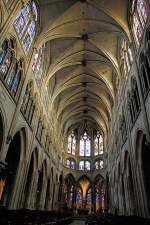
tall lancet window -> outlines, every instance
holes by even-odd
[[[90,138],[85,130],[82,136],[81,134],[80,143],[80,148],[79,155],[82,156],[90,156],[91,154],[91,142]]]
[[[68,153],[74,155],[76,154],[76,138],[73,130],[70,135],[68,137]]]
[[[130,70],[133,62],[133,57],[131,47],[129,43],[124,39],[122,41],[121,51],[120,54],[123,60],[123,68],[126,75]]]
[[[28,52],[33,41],[36,33],[36,31],[38,16],[37,7],[34,1],[29,1],[23,8],[19,13],[16,18],[14,24],[15,27],[19,37],[22,43],[25,53],[29,53]]]
[[[32,70],[34,74],[36,81],[37,85],[40,87],[42,79],[43,71],[43,67],[44,53],[45,45],[44,45],[38,49],[35,54],[32,62]]]
[[[77,191],[76,204],[77,208],[82,208],[82,204],[83,196],[82,191],[80,187],[78,187]]]
[[[99,131],[98,130],[94,141],[95,146],[94,144],[95,148],[94,155],[96,156],[102,154],[103,154],[103,138]]]
[[[143,35],[143,33],[147,19],[148,13],[148,8],[147,4],[145,0],[132,0],[132,4],[131,17],[131,23],[135,40],[138,47],[141,43]]]
[[[86,204],[87,202],[86,207],[86,208],[90,209],[91,207],[91,188],[90,188],[87,193],[86,200]]]

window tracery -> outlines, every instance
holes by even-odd
[[[66,164],[67,168],[74,169],[75,169],[75,160],[73,159],[67,159]]]
[[[15,20],[14,25],[18,34],[19,37],[21,41],[26,54],[27,54],[34,39],[36,33],[36,29],[38,17],[38,14],[37,7],[34,1],[29,1],[17,16]]]
[[[76,154],[76,138],[73,130],[70,135],[68,137],[68,153],[74,155]]]
[[[77,203],[76,201],[77,208],[82,208],[82,202],[83,196],[82,191],[80,187],[78,187],[77,194],[77,199],[76,197],[77,201],[76,199]]]
[[[145,0],[136,0],[138,1],[133,0],[132,2],[131,19],[132,27],[134,35],[135,40],[138,47],[140,46],[142,39],[143,35],[143,31],[145,27],[145,25],[147,20],[148,10],[147,4]]]
[[[23,98],[22,107],[21,105],[21,110],[26,119],[31,126],[32,122],[32,121],[35,109],[35,104],[33,100],[32,93],[31,95],[31,90],[32,88],[30,83],[29,83],[26,88],[25,93]]]
[[[90,188],[87,193],[86,200],[87,205],[86,206],[87,208],[91,208],[91,188]]]
[[[44,53],[45,45],[42,46],[42,47],[37,50],[34,56],[32,63],[32,71],[34,74],[35,80],[36,78],[36,82],[37,84],[39,88],[41,83],[43,72],[43,63]]]
[[[9,89],[13,95],[14,97],[16,94],[21,80],[22,72],[23,74],[22,67],[22,62],[20,61],[21,62],[16,62],[16,64],[14,64],[13,69],[10,74],[7,80],[7,84],[9,88]]]
[[[80,143],[79,155],[82,156],[90,156],[91,154],[91,142],[90,138],[85,130],[82,136],[81,134]]]
[[[89,161],[83,160],[82,159],[79,163],[79,170],[90,170],[91,169],[91,165]]]
[[[125,74],[129,73],[130,70],[133,62],[133,57],[131,47],[129,43],[124,39],[122,41],[121,51],[120,55],[122,56],[123,62],[123,69]]]
[[[102,136],[99,131],[97,131],[96,136],[94,142],[95,146],[94,144],[95,148],[94,155],[96,156],[102,154],[103,154],[103,140]]]
[[[17,97],[16,96],[23,74],[22,62],[21,60],[17,61],[18,60],[14,58],[15,52],[13,40],[10,39],[9,41],[4,41],[0,49],[0,76],[7,86],[10,92],[13,97]]]
[[[102,160],[97,160],[95,163],[95,168],[96,170],[101,169],[105,168],[104,167],[104,161]]]
[[[13,61],[14,56],[13,51],[14,49],[10,47],[9,49],[8,42],[6,41],[5,40],[1,47],[0,52],[0,73],[2,78],[5,79],[10,68]]]

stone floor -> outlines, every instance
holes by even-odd
[[[74,220],[70,225],[85,225],[85,221],[78,220]]]

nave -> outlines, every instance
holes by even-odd
[[[0,0],[0,216],[0,225],[7,224],[17,225],[28,224],[34,224],[44,225],[49,223],[65,225],[70,223],[101,224],[142,224],[147,223],[150,216],[150,65],[150,0],[11,0]]]

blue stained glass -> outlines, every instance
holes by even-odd
[[[91,202],[91,189],[90,189],[87,194],[87,204],[90,204]]]
[[[36,22],[37,20],[37,18],[38,16],[36,4],[33,2],[32,3],[32,8],[33,18]]]
[[[19,85],[20,79],[20,77],[18,76],[16,76],[13,82],[11,90],[12,94],[15,96]]]
[[[23,43],[23,46],[26,52],[27,52],[31,43],[31,38],[28,32],[27,31],[25,35],[22,43]]]
[[[2,45],[2,47],[0,49],[0,65],[1,65],[4,59],[8,49],[8,47],[6,42],[5,41]]]
[[[101,199],[101,196],[99,192],[96,192],[96,202],[99,203]]]
[[[23,45],[26,52],[28,51],[30,47],[32,42],[35,35],[35,29],[36,25],[35,27],[35,21],[32,21],[26,33],[25,34],[23,41]]]
[[[26,21],[27,22],[28,22],[30,17],[29,18],[30,10],[30,5],[28,4],[22,9],[22,13]]]
[[[14,24],[18,34],[19,34],[20,39],[22,39],[22,41],[23,47],[26,53],[27,53],[30,47],[35,36],[36,24],[36,23],[38,16],[37,8],[35,2],[30,2],[23,8],[16,18],[15,22]]]
[[[35,34],[35,30],[36,24],[34,20],[33,20],[30,25],[28,29],[29,34],[33,40]]]
[[[0,53],[0,63],[1,65],[4,59],[4,57],[6,53],[5,51],[1,50]]]
[[[29,17],[30,10],[29,5],[25,6],[21,11],[21,12],[17,17],[15,21],[15,25],[17,32],[21,38],[21,36],[22,36],[26,28],[29,21],[30,15]]]
[[[8,77],[10,78],[8,78],[7,83],[10,88],[11,89],[13,85],[14,80],[17,76],[17,66],[18,68],[17,64],[15,64],[11,74],[12,75]]]
[[[77,202],[81,204],[82,202],[82,193],[80,189],[79,190],[77,194]]]
[[[23,33],[26,27],[26,23],[25,19],[21,13],[16,19],[15,24],[17,31],[17,33],[21,36]]]
[[[12,60],[13,56],[11,52],[8,52],[5,57],[5,60],[4,58],[2,65],[1,63],[0,71],[3,75],[4,77],[4,79],[9,69],[12,62]]]

